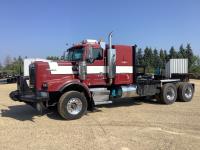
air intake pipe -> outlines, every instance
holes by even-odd
[[[109,33],[109,49],[112,49],[112,36],[113,32]]]
[[[107,51],[107,64],[108,62],[107,67],[107,72],[110,86],[113,82],[114,77],[115,79],[116,69],[116,49],[113,49],[112,46],[112,31],[109,35],[108,39],[109,43],[109,47]]]

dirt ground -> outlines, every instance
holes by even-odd
[[[56,112],[48,111],[46,115],[41,116],[31,107],[23,103],[11,101],[7,94],[16,88],[16,84],[0,85],[0,150],[14,149],[18,150],[29,149],[45,149],[52,150],[84,149],[88,150],[101,149],[125,150],[142,149],[152,150],[159,149],[182,149],[180,150],[189,149],[194,150],[200,149],[200,81],[196,80],[190,81],[196,84],[196,91],[193,100],[187,103],[177,102],[171,105],[161,105],[154,102],[145,100],[141,101],[137,100],[122,100],[113,104],[98,106],[99,111],[93,113],[89,112],[79,120],[69,121],[62,120]]]

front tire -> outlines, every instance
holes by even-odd
[[[162,86],[161,93],[160,97],[161,103],[169,105],[167,104],[171,104],[175,102],[177,98],[177,89],[175,85],[171,83],[166,83],[168,84],[165,84]]]
[[[64,93],[60,98],[57,107],[58,107],[58,111],[61,117],[67,120],[72,120],[81,118],[86,112],[87,110],[87,101],[84,95],[79,92],[75,91],[71,91]]]

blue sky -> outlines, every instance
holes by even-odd
[[[107,36],[110,31],[114,31],[113,43],[118,44],[127,44],[132,45],[136,44],[140,47],[150,46],[153,48],[163,48],[168,50],[173,45],[176,49],[182,44],[192,43],[191,44],[196,54],[200,54],[200,0],[97,0],[15,0],[0,0],[0,58],[2,62],[6,55],[17,56],[19,55],[31,57],[41,57],[45,58],[48,55],[53,55],[60,56],[67,47],[66,43],[71,44],[88,38],[93,39],[103,39],[107,42]]]

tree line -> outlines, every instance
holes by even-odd
[[[1,61],[0,64],[0,73],[4,73],[8,74],[19,75],[22,71],[23,73],[23,60],[24,58],[20,56],[16,58],[17,57],[13,57],[12,59],[12,57],[8,55],[9,56],[6,56],[4,60],[4,64],[1,64]],[[27,58],[26,56],[25,58]]]
[[[163,49],[157,50],[158,49],[153,49],[150,47],[146,47],[144,50],[140,48],[139,47],[136,53],[136,59],[137,65],[142,65],[146,66],[147,70],[147,72],[152,73],[153,73],[156,68],[164,69],[165,68],[165,64],[169,61],[169,59],[183,58],[187,58],[188,60],[188,64],[189,72],[192,73],[200,73],[200,58],[199,56],[194,54],[192,48],[190,44],[187,44],[185,48],[183,45],[180,46],[178,50],[177,50],[172,46],[169,51]]]

